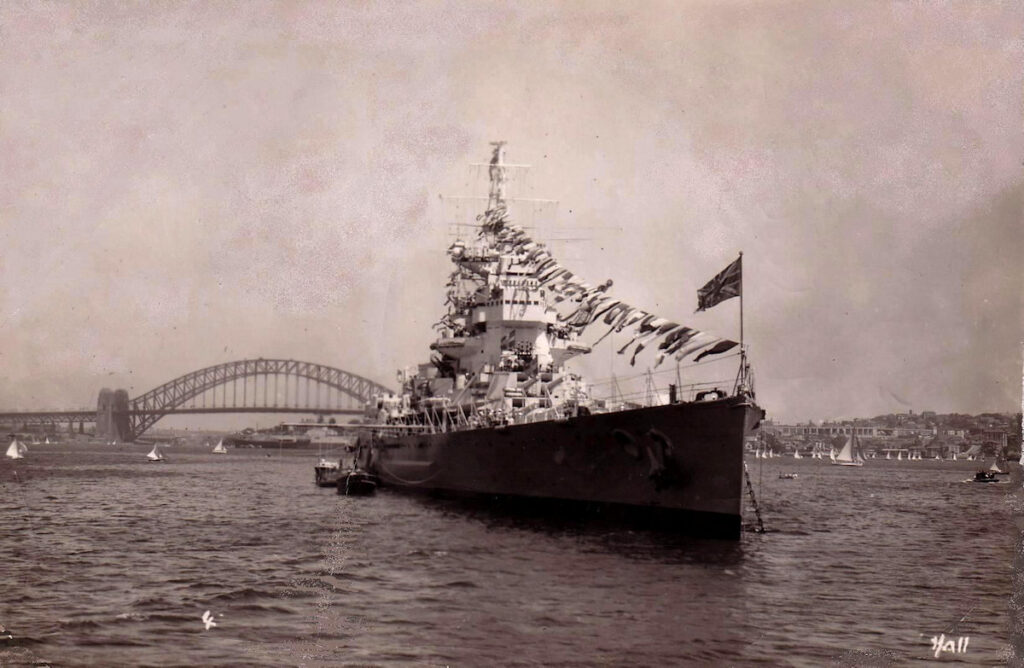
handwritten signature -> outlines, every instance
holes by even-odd
[[[939,658],[940,654],[945,653],[954,653],[961,654],[966,653],[970,638],[967,636],[958,636],[955,640],[951,637],[947,639],[944,633],[937,636],[932,636],[931,639],[932,648],[935,658]]]

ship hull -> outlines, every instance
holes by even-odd
[[[480,497],[561,513],[582,513],[692,534],[739,538],[743,500],[743,438],[763,417],[763,411],[743,396],[712,401],[676,404],[494,428],[374,438],[369,464],[384,486],[404,490],[465,497]]]

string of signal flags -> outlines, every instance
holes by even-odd
[[[555,302],[574,300],[579,306],[558,320],[581,333],[599,324],[609,327],[592,345],[596,345],[612,333],[626,332],[632,338],[618,350],[617,354],[626,354],[631,351],[630,364],[635,366],[637,355],[647,348],[657,345],[654,368],[671,356],[680,361],[694,354],[695,363],[707,356],[724,353],[738,346],[739,342],[717,336],[674,322],[609,296],[610,280],[594,287],[564,267],[551,255],[546,246],[531,239],[524,229],[508,221],[502,210],[485,220],[482,232],[494,233],[498,241],[509,245],[509,250],[525,254],[525,260],[534,266],[532,277],[545,289],[555,294]],[[734,297],[742,297],[742,253],[740,256],[698,290],[698,313]]]

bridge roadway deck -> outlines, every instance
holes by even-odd
[[[181,414],[217,414],[240,413],[301,413],[319,415],[361,415],[365,412],[361,409],[313,408],[279,407],[218,407],[216,408],[180,408],[156,411],[130,410],[123,412],[127,415],[145,415],[158,413],[163,416]],[[9,420],[27,420],[76,421],[91,422],[96,420],[98,411],[94,410],[38,411],[0,412],[0,421]]]

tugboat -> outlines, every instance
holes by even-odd
[[[350,470],[339,478],[337,485],[338,495],[361,496],[368,496],[374,494],[378,485],[377,477],[361,469],[355,468]]]
[[[631,306],[606,294],[613,281],[592,287],[559,264],[542,243],[535,242],[510,217],[505,193],[510,166],[504,162],[505,142],[495,142],[488,168],[490,188],[486,210],[477,217],[479,228],[470,240],[454,242],[447,251],[455,267],[448,282],[447,311],[435,326],[439,333],[430,362],[399,373],[400,394],[376,397],[368,406],[368,416],[377,424],[360,435],[361,465],[387,488],[502,501],[503,508],[522,502],[556,513],[581,511],[586,517],[618,517],[634,525],[665,527],[678,532],[738,539],[741,527],[744,437],[756,429],[765,412],[755,404],[752,378],[743,343],[716,337]],[[625,332],[633,338],[619,353],[633,349],[633,361],[646,346],[657,351],[658,363],[667,357],[700,359],[739,347],[740,366],[731,392],[716,389],[683,401],[674,385],[665,399],[644,405],[596,399],[589,384],[566,363],[591,351],[580,336],[594,329],[608,330],[595,343],[614,332]],[[742,302],[741,256],[698,292],[698,311],[738,295]]]

